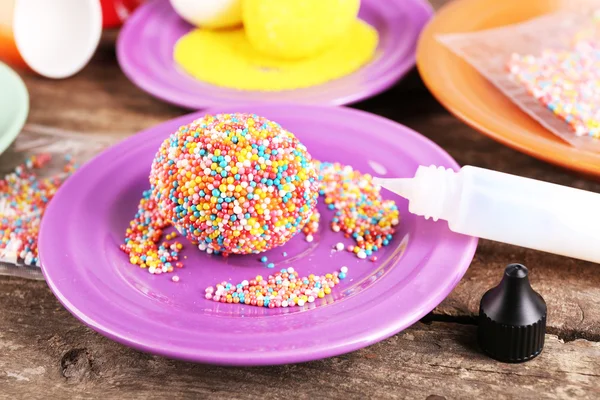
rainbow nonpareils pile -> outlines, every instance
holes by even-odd
[[[205,298],[217,302],[251,305],[252,306],[273,308],[303,306],[308,303],[312,303],[321,298],[331,293],[331,291],[341,280],[345,279],[349,268],[343,267],[338,271],[323,276],[309,275],[305,277],[300,277],[294,268],[290,267],[265,278],[260,275],[250,280],[245,280],[236,284],[225,282],[216,285],[216,289],[211,286],[205,289]]]
[[[319,174],[320,190],[319,194],[324,196],[324,200],[330,210],[335,210],[335,214],[331,221],[330,226],[334,232],[341,232],[347,237],[352,237],[356,244],[347,246],[347,250],[356,254],[358,258],[364,259],[370,256],[372,261],[376,261],[376,256],[372,255],[383,247],[389,244],[400,219],[398,209],[394,201],[382,199],[379,188],[373,184],[371,175],[363,174],[347,166],[336,163],[317,163]]]
[[[150,190],[144,192],[134,219],[129,224],[124,242],[120,247],[129,257],[130,263],[141,267],[148,270],[149,273],[154,274],[173,272],[174,268],[180,268],[184,266],[179,260],[179,253],[183,246],[180,242],[168,242],[176,237],[176,233],[167,234],[164,242],[160,243],[164,230],[170,226],[169,221],[165,220],[160,213],[156,203],[151,196]]]
[[[574,39],[571,47],[567,49],[545,49],[540,56],[513,54],[508,64],[508,68],[512,77],[527,89],[528,93],[537,99],[555,115],[567,123],[576,136],[590,136],[596,138],[600,138],[600,69],[600,26],[595,26],[581,31]]]
[[[65,157],[63,169],[59,174],[49,177],[40,177],[37,172],[44,168],[52,159],[50,153],[43,153],[31,156],[11,173],[4,177],[0,182],[0,254],[4,260],[16,263],[19,261],[28,266],[39,266],[38,237],[41,220],[48,204],[62,183],[73,173],[77,166],[69,155]]]

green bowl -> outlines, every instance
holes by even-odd
[[[29,95],[26,86],[18,74],[5,64],[0,63],[0,154],[4,152],[11,144],[15,139],[25,124],[29,110]]]

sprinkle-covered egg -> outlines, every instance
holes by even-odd
[[[228,114],[208,115],[182,127],[163,142],[154,159],[151,170],[152,197],[156,202],[162,215],[171,222],[180,233],[208,253],[240,254],[259,253],[284,244],[304,227],[315,209],[318,193],[317,172],[306,147],[291,133],[276,123],[255,114]]]

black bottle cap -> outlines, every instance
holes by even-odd
[[[514,363],[530,360],[540,354],[543,348],[546,328],[546,319],[547,309],[546,304],[542,297],[532,289],[528,277],[528,271],[525,266],[518,264],[512,264],[507,266],[502,280],[499,285],[489,290],[481,299],[479,316],[478,337],[479,347],[490,356],[498,361]]]

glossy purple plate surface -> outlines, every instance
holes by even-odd
[[[300,234],[284,246],[266,253],[277,269],[268,269],[255,255],[223,257],[205,254],[188,244],[183,251],[186,266],[176,272],[181,282],[173,283],[170,274],[154,276],[131,264],[119,248],[129,221],[134,216],[141,192],[149,187],[148,178],[151,161],[161,142],[180,126],[204,114],[200,112],[168,121],[136,135],[109,149],[85,165],[62,186],[44,216],[40,237],[42,268],[49,286],[64,306],[84,323],[107,337],[137,349],[170,357],[200,362],[233,365],[258,365],[301,362],[332,356],[362,348],[388,337],[413,324],[437,306],[457,284],[471,262],[478,241],[474,238],[452,233],[445,222],[433,222],[408,214],[406,201],[387,193],[383,196],[397,200],[402,219],[392,243],[377,253],[378,261],[360,260],[350,253],[332,251],[333,244],[351,242],[327,227],[332,213],[321,204],[322,224],[314,242],[308,244]],[[420,164],[459,168],[452,158],[435,144],[412,130],[383,118],[352,109],[309,106],[255,105],[214,109],[210,112],[253,112],[278,122],[297,136],[317,159],[348,164],[361,171],[381,176],[400,177],[412,176]],[[349,267],[348,277],[326,297],[305,308],[270,309],[212,302],[203,298],[205,287],[225,280],[236,283],[292,265],[301,275],[331,273],[344,265]]]
[[[426,0],[362,0],[359,16],[378,30],[380,37],[380,42],[375,59],[358,71],[345,77],[320,85],[304,89],[273,92],[239,91],[202,82],[179,70],[173,58],[173,49],[177,40],[193,28],[175,13],[168,0],[151,0],[137,9],[121,30],[117,44],[117,57],[122,69],[132,82],[153,96],[173,104],[192,109],[203,109],[209,107],[252,102],[320,104],[325,105],[340,105],[359,101],[386,90],[411,69],[415,63],[416,43],[420,32],[433,13]]]

